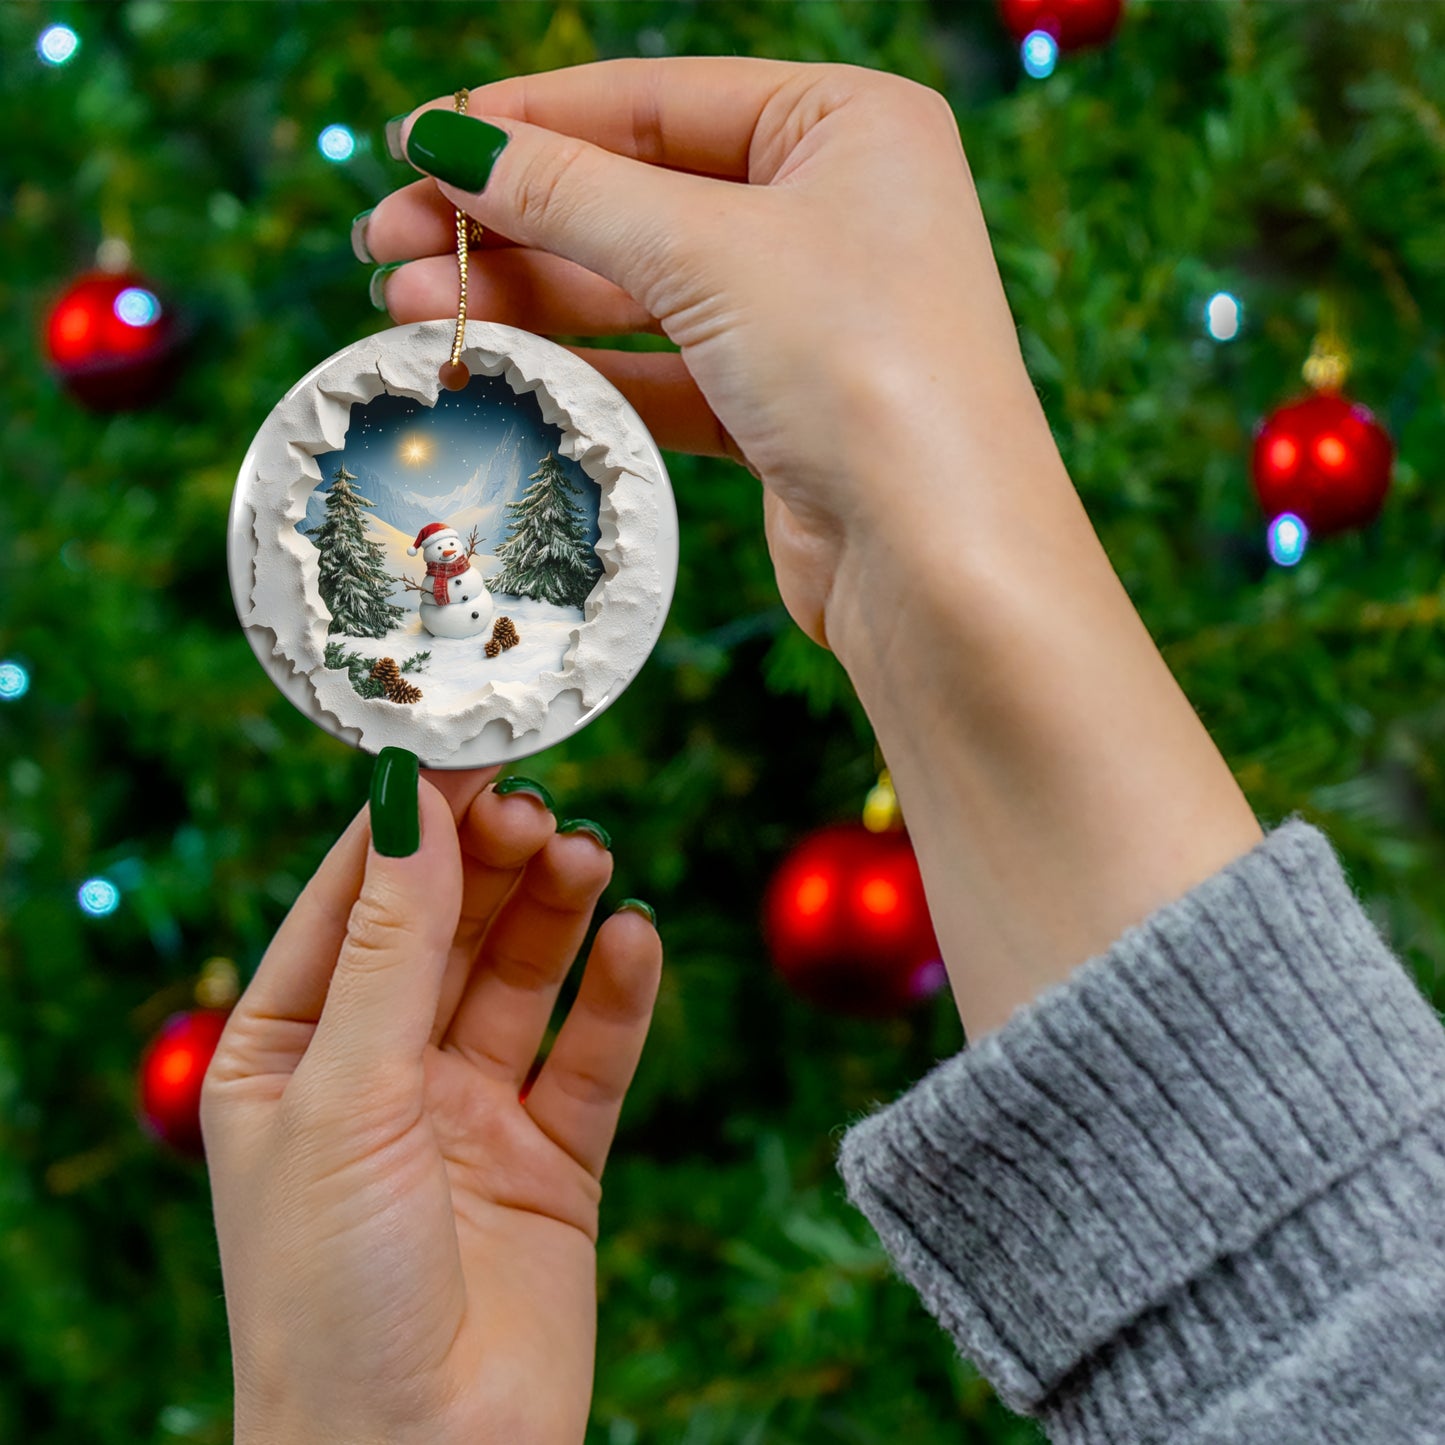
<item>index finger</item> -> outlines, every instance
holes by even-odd
[[[512,118],[587,141],[613,153],[669,168],[725,179],[748,180],[751,143],[768,104],[790,82],[815,73],[818,67],[762,58],[727,56],[612,59],[500,80],[472,89],[468,107],[473,114]],[[453,107],[452,98],[429,102],[421,109]]]

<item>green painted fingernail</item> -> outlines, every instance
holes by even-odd
[[[550,793],[544,785],[534,780],[513,775],[496,782],[493,787],[494,793],[504,796],[519,793],[536,797],[550,811],[555,812],[555,803]]]
[[[370,796],[370,817],[373,843],[378,853],[390,857],[407,857],[417,852],[420,840],[418,785],[420,761],[414,753],[401,748],[387,747],[380,752],[373,771]]]
[[[386,121],[384,129],[385,144],[389,154],[394,160],[401,161],[405,160],[402,144],[401,134],[404,123],[407,118],[407,113],[390,118]]]
[[[424,111],[417,119],[406,141],[406,158],[416,167],[447,183],[469,192],[483,191],[495,163],[510,138],[503,130],[484,121],[441,109]]]
[[[394,262],[379,266],[372,274],[369,284],[369,294],[371,302],[376,309],[383,311],[387,309],[385,298],[385,286],[388,275],[406,262]]]
[[[351,223],[350,241],[353,252],[359,261],[368,264],[375,265],[376,261],[367,244],[366,229],[374,208],[368,208],[356,216]]]
[[[604,849],[610,850],[612,845],[610,836],[606,829],[596,822],[588,819],[572,819],[560,823],[557,830],[559,834],[567,834],[583,832],[590,834]]]
[[[656,914],[654,909],[643,900],[632,898],[622,900],[616,911],[632,911],[643,915],[652,926],[656,926]]]

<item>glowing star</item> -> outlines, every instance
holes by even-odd
[[[431,454],[431,448],[428,442],[422,437],[414,435],[402,441],[400,449],[401,459],[409,465],[419,465],[428,459]]]

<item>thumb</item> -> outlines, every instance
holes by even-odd
[[[569,259],[622,287],[654,315],[675,314],[690,298],[659,294],[665,284],[671,292],[717,230],[713,223],[722,205],[737,207],[746,187],[658,167],[614,153],[583,140],[509,117],[486,118],[430,107],[418,113],[402,131],[404,158],[435,179],[453,205],[514,241]]]
[[[333,1084],[340,1078],[357,1086],[400,1075],[419,1062],[433,1030],[448,953],[456,931],[462,899],[462,868],[459,844],[450,806],[441,792],[419,778],[417,757],[403,749],[387,748],[379,755],[373,777],[370,807],[370,841],[361,891],[351,911],[317,1026],[297,1075],[315,1070]]]

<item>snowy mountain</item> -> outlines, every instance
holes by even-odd
[[[501,442],[470,475],[447,492],[427,493],[394,479],[388,482],[376,469],[363,463],[354,464],[355,490],[372,504],[373,534],[380,541],[384,533],[405,534],[400,556],[415,569],[416,559],[405,558],[405,548],[424,525],[437,520],[455,528],[465,541],[474,526],[489,555],[504,542],[509,524],[508,505],[519,501],[541,458],[523,454],[523,439],[514,425],[505,433]],[[308,496],[301,532],[319,527],[326,518],[326,494],[333,469],[330,459],[322,458],[324,481]]]

